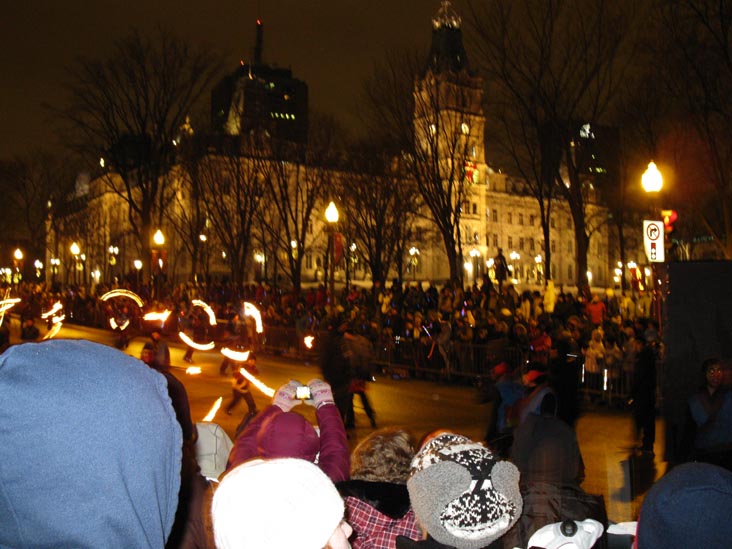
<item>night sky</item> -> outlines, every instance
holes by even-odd
[[[42,108],[43,103],[63,104],[61,84],[66,78],[66,70],[78,55],[100,57],[109,52],[114,41],[134,28],[152,32],[158,24],[210,46],[225,55],[228,71],[234,70],[241,59],[248,60],[254,42],[256,18],[260,17],[264,24],[264,59],[267,63],[292,69],[294,76],[308,83],[311,109],[333,114],[352,127],[355,123],[350,114],[356,107],[355,99],[366,76],[371,74],[374,62],[383,60],[386,51],[393,49],[428,49],[431,35],[431,19],[439,8],[440,0],[217,0],[210,2],[187,0],[131,0],[125,1],[30,0],[4,3],[0,28],[0,69],[3,84],[0,88],[0,158],[4,159],[38,148],[53,146],[56,139],[48,124],[48,113]],[[464,16],[463,2],[458,0],[452,5]]]

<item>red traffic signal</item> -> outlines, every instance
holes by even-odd
[[[678,218],[678,213],[674,210],[662,210],[661,213],[663,218],[664,228],[666,233],[672,232],[674,228],[673,226],[674,222],[676,222]]]

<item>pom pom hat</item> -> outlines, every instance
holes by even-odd
[[[344,506],[342,499],[332,482],[316,465],[304,460],[291,458],[265,460],[253,460],[242,464],[227,473],[214,495],[212,507],[213,524],[216,547],[220,549],[292,549],[323,549],[343,518]]]

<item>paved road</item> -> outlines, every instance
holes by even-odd
[[[601,408],[586,411],[577,423],[577,432],[586,467],[586,479],[583,486],[588,492],[604,495],[609,517],[615,521],[636,520],[640,503],[647,487],[666,470],[659,457],[629,460],[629,448],[633,443],[631,418],[626,411]],[[397,380],[382,375],[369,385],[369,395],[376,412],[379,426],[397,425],[406,426],[417,438],[437,428],[448,428],[477,440],[482,440],[489,411],[488,405],[477,403],[475,388],[414,380]],[[221,395],[226,403],[231,394],[230,378],[219,376],[220,355],[215,352],[195,352],[194,362],[203,371],[198,375],[186,375],[183,358],[184,346],[175,341],[170,341],[171,353],[175,373],[187,387],[194,421],[201,421]],[[281,357],[257,356],[261,380],[273,389],[293,378],[305,382],[320,375],[316,364]],[[112,345],[112,332],[65,325],[58,337],[84,338]],[[371,431],[368,420],[356,399],[356,429],[349,435],[353,446]],[[232,436],[246,408],[243,401],[231,417],[219,410],[215,420]],[[126,352],[138,357],[144,340],[134,339]],[[259,408],[268,405],[269,399],[255,389],[254,395]],[[313,409],[303,405],[295,409],[314,421]],[[662,455],[662,439],[656,440],[656,456]],[[13,341],[17,341],[17,320],[13,330]],[[657,431],[659,437],[664,436],[660,420]]]

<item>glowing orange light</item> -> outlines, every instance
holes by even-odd
[[[221,348],[221,354],[230,359],[237,362],[243,362],[247,361],[249,357],[250,351],[246,351],[242,352],[232,350],[228,348]]]
[[[203,420],[205,422],[211,422],[214,418],[221,405],[222,401],[222,397],[219,397],[215,402],[210,410]]]
[[[186,374],[191,375],[196,375],[201,374],[202,369],[198,366],[189,366],[185,371]]]
[[[171,311],[167,309],[161,312],[150,312],[144,315],[143,319],[147,321],[160,321],[164,323],[170,315]]]
[[[109,321],[110,327],[114,330],[119,329],[123,331],[129,326],[130,322],[129,320],[125,320],[121,325],[118,325],[115,319],[113,317],[109,319]]]
[[[112,298],[117,297],[126,297],[131,299],[136,302],[139,307],[143,306],[144,302],[141,297],[134,292],[128,290],[122,289],[116,289],[105,293],[99,298],[103,301],[106,301]]]
[[[269,387],[265,384],[260,381],[250,373],[246,370],[244,368],[240,368],[239,372],[247,379],[264,394],[269,397],[274,396],[275,390]]]
[[[192,302],[193,306],[198,306],[203,308],[207,314],[209,318],[209,325],[213,326],[217,325],[217,320],[214,312],[212,308],[205,302],[200,300],[194,299]]]
[[[63,308],[63,307],[61,303],[57,301],[48,312],[42,313],[41,318],[44,319],[56,315],[54,314]]]
[[[50,339],[56,336],[60,330],[62,326],[62,322],[59,322],[55,324],[54,323],[51,329],[44,335],[42,339],[45,340]]]
[[[308,349],[312,349],[314,344],[315,338],[314,336],[310,335],[304,337],[304,344]]]
[[[249,302],[244,302],[244,315],[253,317],[255,320],[257,333],[263,333],[263,327],[262,323],[261,314],[255,305]]]
[[[212,350],[215,346],[215,342],[211,341],[205,344],[201,344],[194,342],[191,338],[181,331],[178,335],[183,342],[194,349],[204,351]]]
[[[51,319],[53,325],[60,324],[65,320],[65,315],[58,315],[60,316],[55,316]]]

